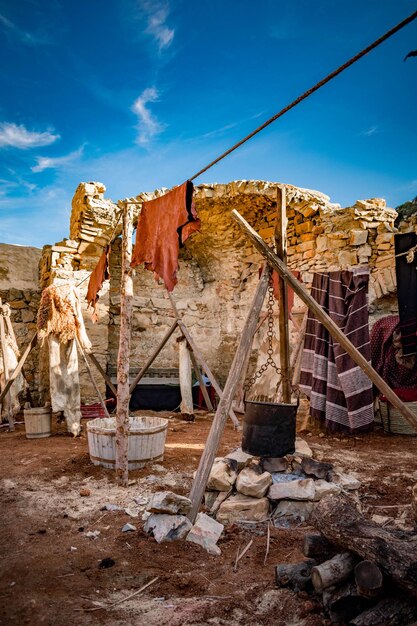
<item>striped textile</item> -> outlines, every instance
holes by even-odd
[[[310,399],[310,415],[324,422],[330,430],[352,433],[371,431],[374,419],[372,383],[361,369],[331,336],[321,323],[309,311],[303,355],[300,382],[300,388]],[[369,268],[359,267],[349,271],[334,271],[326,273],[318,273],[314,275],[311,295],[322,307],[367,360],[371,359],[369,334],[367,296],[369,277]]]
[[[395,243],[397,290],[400,324],[401,340],[404,356],[417,355],[417,282],[416,259],[409,263],[404,253],[417,244],[417,234],[413,232],[409,233],[396,234],[394,238]]]

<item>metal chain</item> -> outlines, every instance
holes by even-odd
[[[281,370],[275,362],[272,355],[274,351],[273,347],[274,325],[274,314],[273,310],[274,302],[274,293],[273,291],[272,276],[269,281],[268,292],[268,303],[267,307],[268,325],[267,337],[268,343],[267,358],[265,362],[244,385],[244,390],[249,391],[254,384],[270,366],[276,371],[279,376],[281,376]]]

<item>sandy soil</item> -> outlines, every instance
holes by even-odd
[[[0,432],[1,477],[0,482],[1,520],[0,535],[0,624],[66,625],[77,623],[117,625],[136,624],[177,626],[199,624],[315,626],[328,623],[322,613],[320,599],[274,587],[274,566],[281,562],[294,562],[302,558],[301,543],[303,535],[311,529],[307,524],[285,529],[272,528],[269,554],[264,565],[267,536],[267,526],[229,527],[220,541],[221,557],[211,556],[197,546],[184,542],[158,544],[143,533],[141,517],[148,498],[156,490],[168,489],[187,495],[211,422],[210,416],[200,415],[195,423],[184,423],[174,418],[170,422],[164,462],[131,473],[128,490],[114,485],[112,472],[90,464],[85,437],[73,439],[60,433],[48,439],[27,440],[22,426],[14,433]],[[363,485],[358,493],[360,505],[366,514],[393,518],[383,523],[411,526],[410,492],[417,479],[417,439],[376,433],[363,438],[338,438],[309,433],[304,437],[319,459],[329,461],[360,479]],[[239,446],[241,434],[228,425],[223,436],[220,455]],[[156,577],[157,581],[141,594],[114,607],[92,611],[100,603],[112,603],[129,595]],[[237,550],[245,547],[251,538],[255,541],[233,572]],[[107,503],[119,504],[121,511],[107,512],[101,509]],[[134,532],[122,533],[121,529],[127,521],[138,527]],[[113,567],[101,568],[100,562],[108,557],[114,561]],[[97,539],[87,538],[87,532],[100,530]]]

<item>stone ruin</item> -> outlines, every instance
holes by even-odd
[[[258,279],[259,268],[264,260],[232,219],[230,212],[235,207],[268,243],[272,243],[276,210],[277,183],[261,181],[235,181],[227,184],[202,184],[195,187],[195,204],[202,221],[201,231],[190,238],[180,253],[179,281],[174,294],[178,309],[210,367],[221,382],[226,378]],[[397,311],[394,242],[396,211],[387,207],[383,199],[360,200],[350,207],[342,208],[323,193],[286,185],[288,228],[288,264],[291,270],[299,270],[304,285],[311,286],[313,272],[367,264],[370,268],[369,300],[372,324],[378,316]],[[78,286],[81,298],[85,298],[89,276],[111,235],[120,233],[119,206],[105,197],[105,186],[99,182],[79,183],[73,199],[69,237],[42,250],[0,244],[0,297],[11,304],[13,324],[21,347],[26,345],[35,327],[35,317],[41,290],[51,284],[71,283]],[[151,272],[138,267],[134,273],[134,303],[131,357],[132,367],[142,365],[174,320],[170,302],[162,284],[156,284]],[[92,324],[89,312],[85,310],[86,328],[93,345],[93,351],[104,368],[109,370],[116,367],[120,318],[120,268],[121,238],[113,243],[110,259],[110,281],[104,285],[98,304],[99,322]],[[24,368],[34,399],[43,402],[48,396],[47,359],[35,351]],[[155,368],[178,368],[178,348],[175,341],[170,341],[156,361]],[[96,393],[80,362],[82,402],[97,402]],[[255,339],[251,367],[255,366],[257,357],[263,361],[266,348],[266,331],[261,329]],[[159,196],[167,190],[139,194],[135,199],[138,203]],[[296,318],[304,316],[305,306],[296,298],[293,313]],[[400,226],[402,231],[415,229],[415,225],[404,221]],[[141,204],[135,204],[134,220],[136,224]],[[297,339],[290,323],[290,342]],[[105,383],[97,377],[103,392]],[[275,340],[279,365],[278,338]],[[267,378],[264,384],[269,387],[272,381]],[[257,393],[263,393],[262,380]]]

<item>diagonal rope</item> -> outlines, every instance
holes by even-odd
[[[276,114],[267,120],[253,131],[195,174],[189,180],[194,180],[253,137],[297,105],[356,62],[389,38],[405,26],[417,18],[417,10],[409,16],[353,57],[328,75]]]

